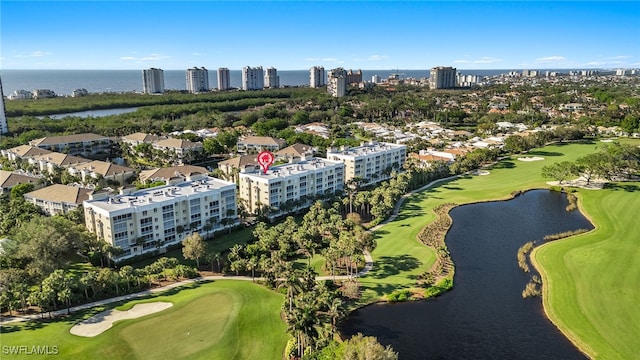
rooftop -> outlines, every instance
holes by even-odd
[[[61,203],[69,203],[80,204],[89,198],[89,194],[92,190],[76,187],[58,184],[56,184],[30,192],[24,195],[26,197]]]
[[[241,173],[240,178],[247,177],[257,181],[265,182],[287,176],[292,175],[302,175],[307,173],[314,172],[318,169],[333,167],[337,165],[342,165],[342,162],[329,160],[321,158],[312,158],[307,160],[303,160],[293,163],[291,163],[270,167],[266,174],[262,170],[249,173]]]
[[[132,208],[141,207],[148,204],[164,202],[199,193],[221,190],[226,187],[230,187],[230,189],[235,191],[235,183],[221,180],[211,177],[207,177],[200,180],[183,182],[178,184],[150,188],[137,191],[127,195],[120,195],[99,199],[89,200],[85,202],[96,208],[108,211],[113,211]]]

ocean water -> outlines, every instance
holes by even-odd
[[[32,91],[36,89],[49,89],[60,95],[70,95],[74,89],[84,88],[93,93],[142,91],[142,70],[0,70],[4,95],[7,96],[17,90],[23,90]],[[378,75],[382,79],[386,79],[392,74],[398,74],[403,78],[413,78],[420,79],[429,77],[429,70],[363,70],[363,80],[370,81],[373,75]],[[278,70],[281,86],[309,86],[309,70]],[[165,90],[186,90],[186,70],[164,70],[165,84]],[[506,73],[512,70],[458,70],[464,74],[473,74],[488,76]],[[241,70],[230,70],[230,81],[232,87],[241,87]],[[217,69],[209,69],[209,84],[212,89],[217,88]]]

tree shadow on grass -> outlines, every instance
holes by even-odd
[[[490,167],[492,168],[489,169],[511,169],[516,167],[515,163],[511,161],[501,161],[496,164]]]
[[[368,276],[377,279],[382,279],[399,274],[400,272],[413,270],[419,267],[423,263],[416,258],[407,254],[396,256],[384,256],[377,259],[375,261],[373,269],[369,272]]]
[[[544,156],[548,157],[559,156],[563,156],[564,154],[559,152],[555,152],[539,150],[534,150],[536,151],[530,151],[526,154],[529,155]]]
[[[616,191],[620,191],[633,192],[640,190],[640,186],[639,188],[638,185],[634,184],[614,183],[606,183],[603,185],[603,189],[607,189]]]

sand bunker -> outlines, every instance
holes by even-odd
[[[78,336],[89,337],[93,337],[99,335],[113,326],[113,323],[120,320],[136,318],[155,313],[166,309],[174,305],[169,302],[155,302],[151,303],[137,304],[127,311],[121,311],[113,309],[104,311],[89,318],[73,326],[70,330],[71,333]]]
[[[522,161],[528,162],[533,161],[540,161],[545,159],[542,157],[537,157],[533,156],[535,157],[521,157],[517,158],[517,160]]]
[[[476,175],[485,176],[485,175],[489,175],[490,173],[489,171],[483,170],[477,170],[472,174]]]

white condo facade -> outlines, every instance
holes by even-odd
[[[1,78],[0,81],[0,134],[3,134],[8,133],[8,125],[6,117],[5,107],[4,96]]]
[[[313,88],[317,88],[322,87],[326,85],[326,78],[325,71],[324,67],[320,66],[313,66],[310,70],[310,87]]]
[[[270,67],[266,69],[265,76],[264,84],[265,88],[280,88],[279,77],[277,73],[277,69],[273,68],[274,67]]]
[[[347,85],[347,71],[342,68],[336,68],[329,71],[328,74],[327,91],[331,96],[336,97],[342,97],[346,95]]]
[[[179,243],[192,232],[206,234],[237,223],[236,184],[200,174],[186,178],[189,180],[164,186],[140,190],[132,193],[115,196],[105,194],[101,197],[94,195],[83,203],[85,214],[85,224],[88,230],[112,246],[121,248],[124,252],[117,258],[122,259],[152,251],[165,249],[167,246]]]
[[[186,70],[186,90],[191,93],[208,92],[209,90],[209,85],[208,70],[204,67],[201,68],[195,67]]]
[[[242,90],[260,90],[264,88],[264,72],[262,66],[253,68],[248,66],[242,67]]]
[[[162,69],[153,68],[143,70],[143,92],[147,94],[161,94],[165,92],[164,83],[164,74]]]
[[[440,66],[431,68],[430,73],[429,84],[431,89],[441,89],[456,88],[457,68]]]
[[[401,171],[406,159],[406,145],[389,143],[368,142],[358,147],[335,149],[329,148],[327,151],[327,159],[344,163],[345,167],[345,176],[344,180],[346,184],[352,179],[357,178],[361,180],[361,186],[367,186],[390,178],[390,174],[392,170]]]
[[[284,214],[297,208],[304,208],[310,206],[317,196],[323,196],[342,192],[344,188],[344,171],[345,167],[342,162],[328,160],[320,158],[312,158],[302,157],[300,160],[282,165],[271,167],[266,174],[259,170],[239,173],[239,198],[245,201],[248,211],[252,213],[258,213],[264,206],[271,207],[273,215]]]
[[[217,72],[217,76],[218,90],[227,90],[231,88],[230,81],[230,72],[228,68],[220,67],[222,68],[218,68]]]

